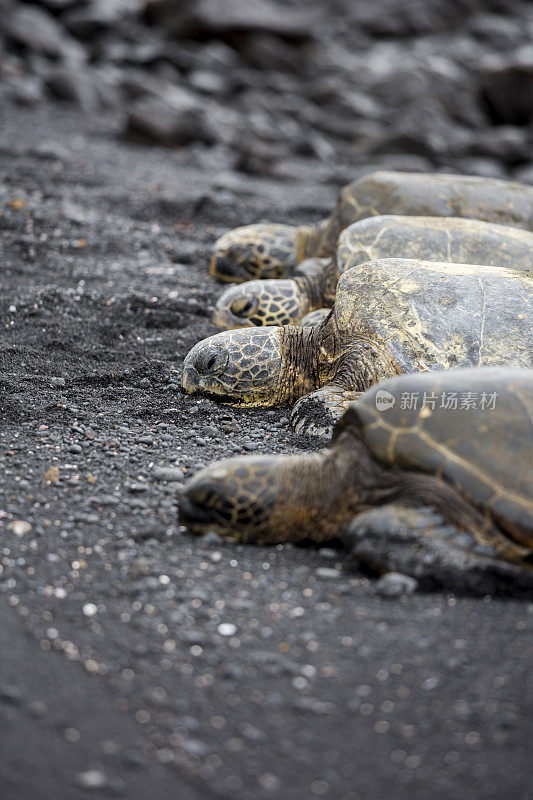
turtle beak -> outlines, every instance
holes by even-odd
[[[183,369],[181,381],[182,390],[187,394],[192,394],[199,388],[199,377],[193,365],[188,364],[186,363]]]
[[[213,382],[224,370],[228,362],[229,356],[227,349],[213,344],[209,344],[209,340],[206,342],[201,342],[191,349],[185,359],[182,377],[182,387],[186,393],[191,393],[198,389],[207,388],[207,384]]]
[[[201,534],[210,529],[223,529],[226,535],[236,514],[236,495],[232,474],[233,460],[218,463],[205,468],[195,475],[178,494],[179,521],[195,534]]]
[[[243,267],[234,260],[219,252],[215,251],[211,258],[209,266],[209,274],[217,280],[221,282],[232,283],[239,283],[244,281],[247,277],[243,270]]]
[[[177,494],[179,514],[179,522],[188,528],[193,533],[200,534],[215,522],[212,512],[207,507],[196,504],[187,495],[185,490]]]

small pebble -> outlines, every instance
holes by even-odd
[[[234,624],[230,623],[220,623],[217,629],[220,634],[224,636],[232,636],[237,632],[237,628]]]
[[[31,530],[31,524],[24,520],[14,520],[9,523],[7,527],[11,530],[18,536],[22,536],[29,533]]]
[[[205,756],[208,751],[207,747],[202,741],[195,739],[188,739],[182,743],[182,749],[186,752],[192,755],[199,756]]]
[[[77,782],[79,786],[88,789],[97,789],[102,788],[106,785],[107,779],[105,774],[100,770],[95,769],[93,770],[88,770],[77,774]]]
[[[257,442],[251,442],[247,441],[249,442],[244,442],[243,445],[244,450],[249,451],[257,451],[259,448],[259,443]]]
[[[154,467],[152,471],[153,477],[157,480],[174,482],[175,481],[182,481],[184,478],[184,474],[180,468],[164,467]]]
[[[203,434],[208,437],[214,438],[220,436],[220,431],[215,426],[211,425],[208,425],[203,428]]]
[[[224,539],[218,534],[214,531],[209,531],[200,539],[201,546],[205,547],[214,546],[218,546],[224,543]]]
[[[341,574],[338,570],[331,568],[324,567],[320,567],[315,570],[315,576],[321,579],[329,580],[332,579],[336,579],[340,578]]]
[[[93,496],[90,502],[94,505],[108,506],[115,505],[119,504],[120,499],[114,495],[109,495],[105,494],[107,495]]]
[[[17,686],[10,684],[0,684],[0,701],[9,703],[14,705],[18,705],[22,702],[23,696],[21,690]]]
[[[418,587],[418,582],[413,578],[404,574],[395,572],[390,572],[381,576],[376,583],[375,587],[377,594],[383,597],[398,597],[404,595],[412,594]]]

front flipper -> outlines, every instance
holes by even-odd
[[[397,505],[389,505],[367,511],[357,516],[346,528],[341,537],[347,549],[363,564],[380,573],[394,571],[415,577],[424,590],[444,589],[460,594],[484,595],[489,594],[533,596],[533,569],[529,566],[498,560],[488,546],[478,544],[474,536],[452,525],[439,513],[428,507],[408,508]]]
[[[332,384],[323,387],[301,398],[294,406],[291,413],[291,427],[299,434],[311,435],[323,437],[331,437],[333,427],[351,403],[359,398],[362,393],[351,390],[347,390]]]

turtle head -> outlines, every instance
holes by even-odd
[[[209,266],[209,274],[219,281],[238,283],[252,279],[278,278],[292,273],[296,266],[296,227],[278,224],[257,224],[236,228],[226,233],[215,242]]]
[[[224,460],[202,469],[188,483],[178,497],[180,522],[196,534],[214,531],[225,537],[244,542],[267,543],[302,540],[320,531],[320,520],[327,522],[328,516],[325,509],[321,509],[322,496],[318,490],[320,484],[314,485],[322,476],[323,454],[294,456],[248,456]],[[321,539],[327,538],[328,534],[322,534]]]
[[[256,326],[284,325],[295,324],[303,317],[308,309],[309,302],[296,281],[289,279],[273,279],[261,281],[249,281],[241,285],[228,288],[220,297],[216,303],[212,321],[220,328],[229,329]]]
[[[226,537],[243,541],[269,539],[269,533],[279,491],[277,472],[279,457],[252,457],[228,459],[203,469],[190,480],[178,497],[180,522],[185,525],[194,533],[200,534],[213,530]]]
[[[185,359],[182,378],[182,386],[186,393],[198,392],[216,397],[221,400],[235,405],[246,404],[254,406],[273,406],[279,403],[282,365],[282,345],[280,333],[283,329],[277,327],[259,328],[221,332],[200,342],[191,349]]]
[[[247,456],[223,460],[199,471],[185,486],[178,496],[180,522],[196,534],[214,531],[225,537],[240,541],[264,544],[312,539],[322,541],[335,538],[359,507],[359,498],[354,486],[354,464],[344,446],[340,448],[334,445],[319,452],[288,456]]]

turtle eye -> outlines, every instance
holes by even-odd
[[[257,298],[245,297],[240,297],[233,301],[230,308],[232,313],[237,316],[246,317],[253,313],[257,308],[258,302]]]
[[[224,370],[228,362],[228,352],[213,346],[208,346],[199,352],[196,358],[194,366],[199,374],[219,374]]]

